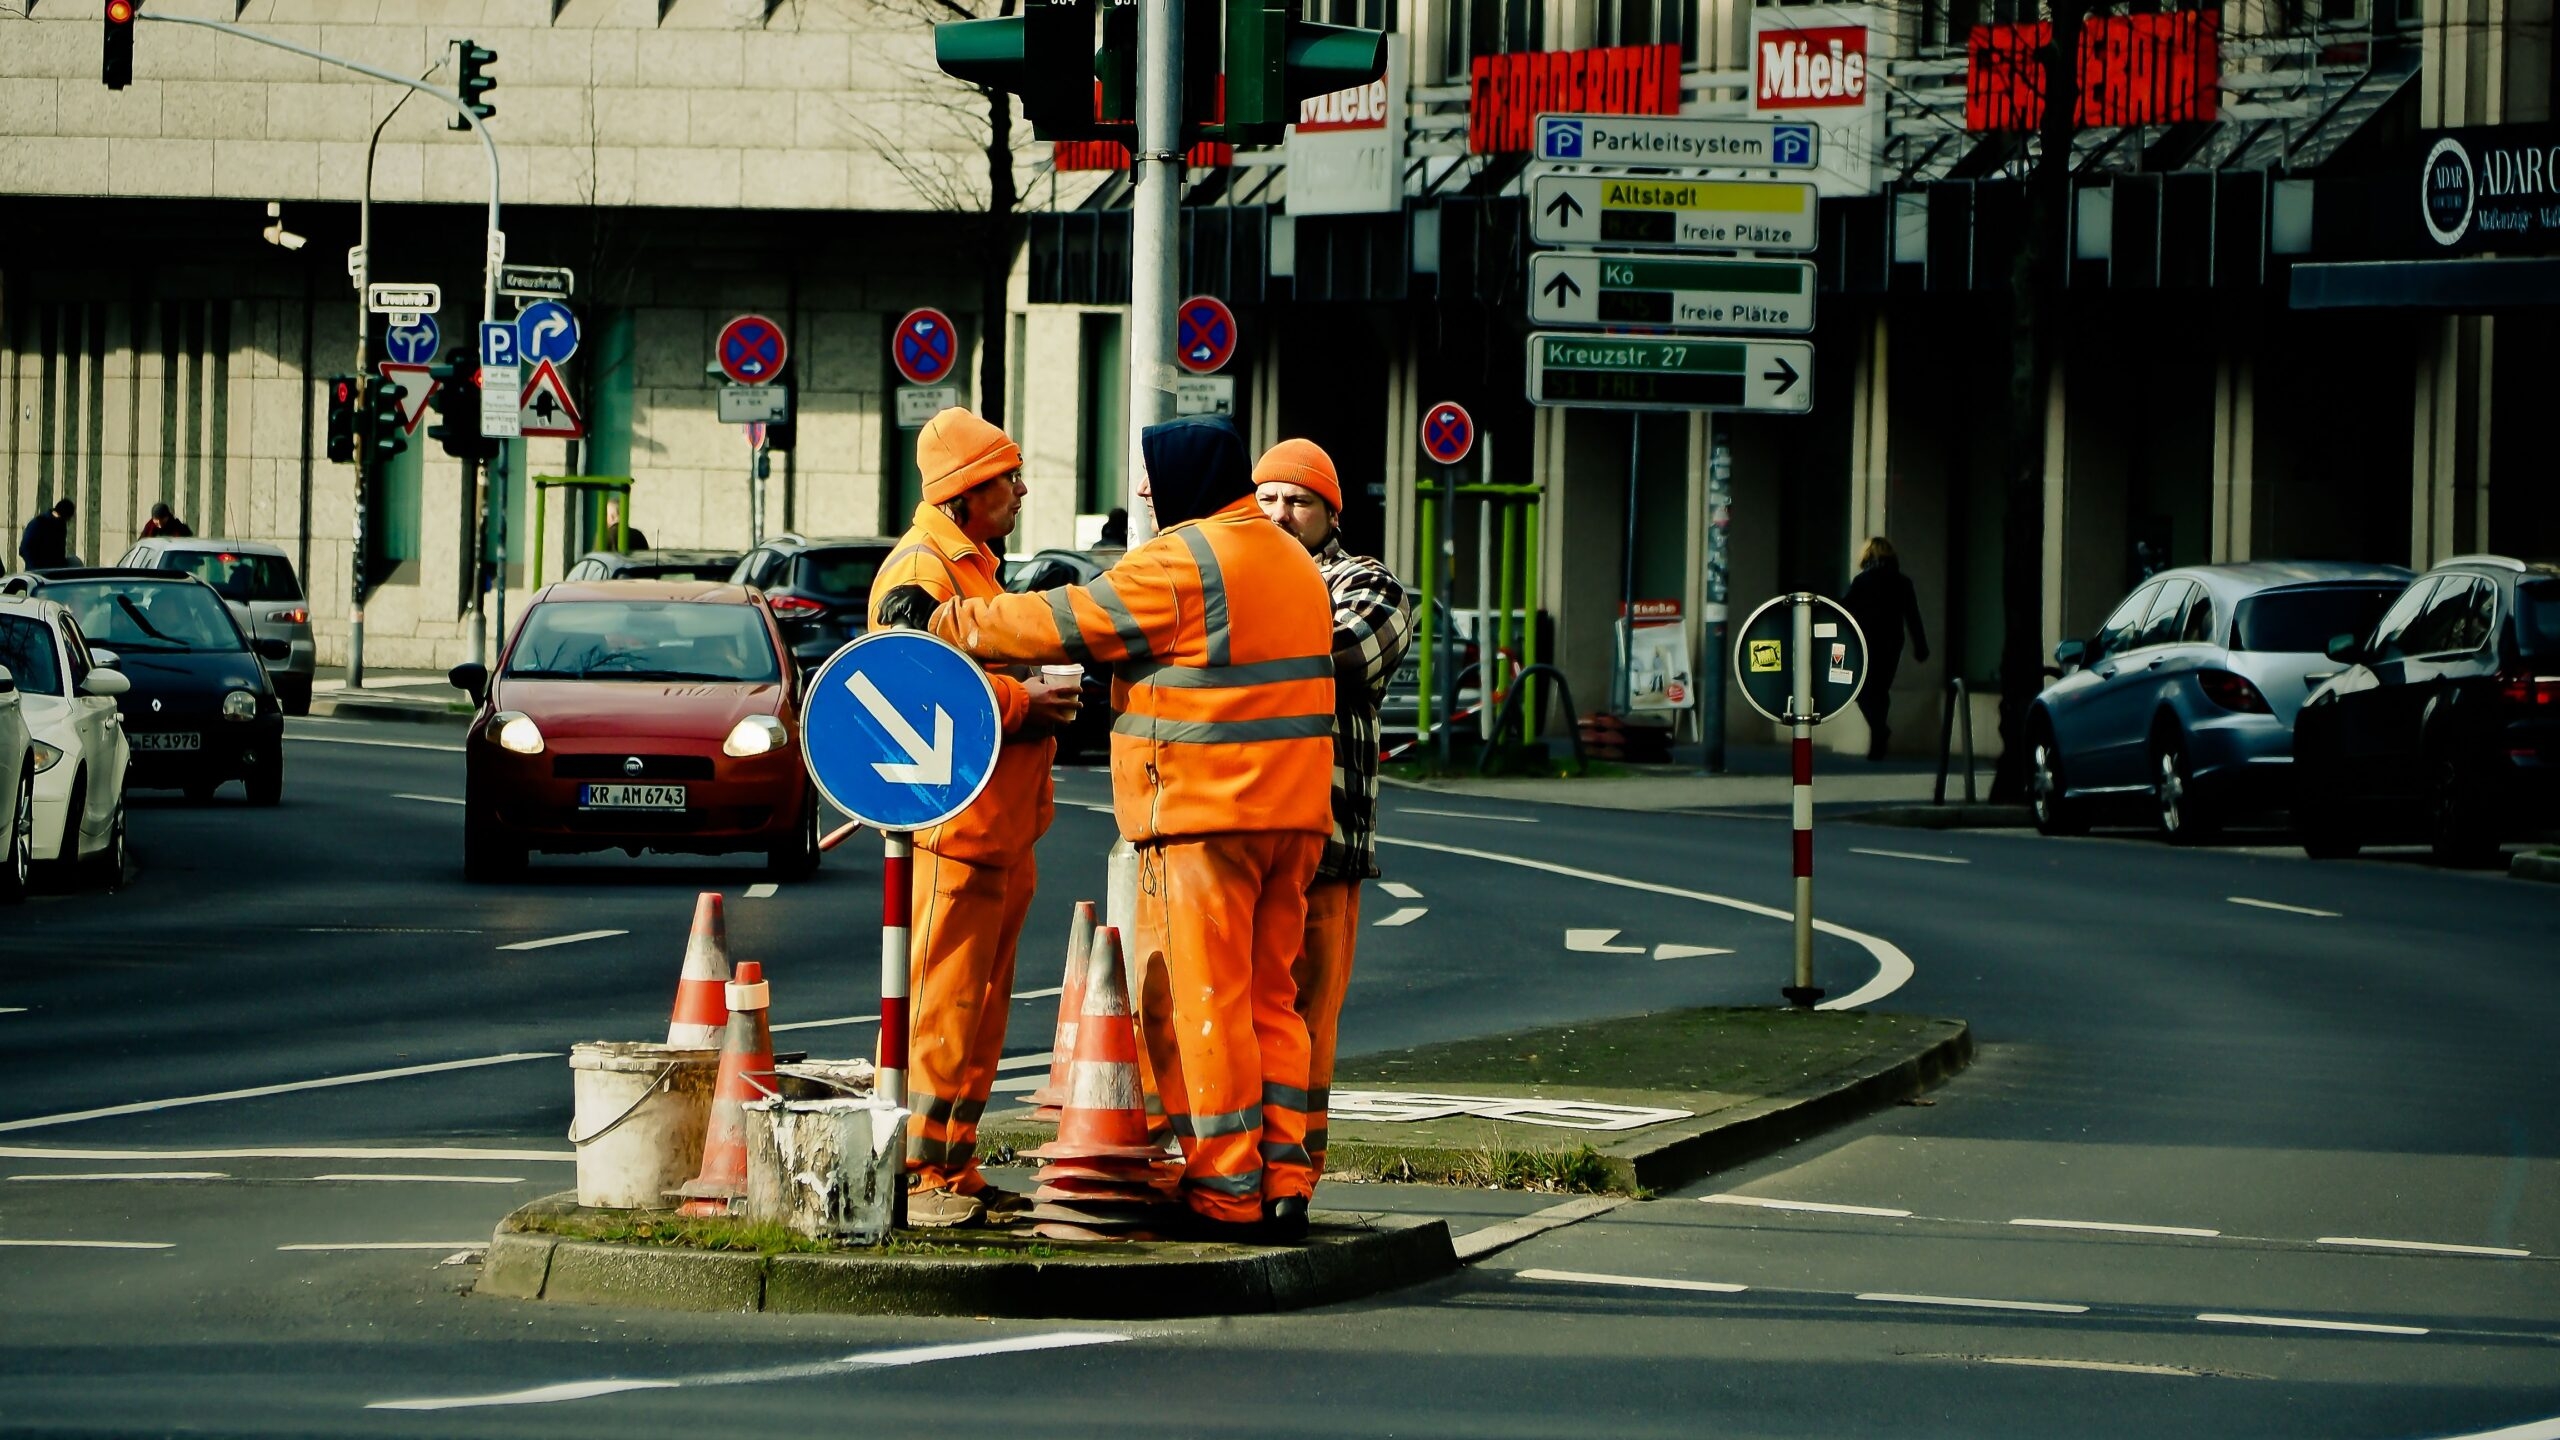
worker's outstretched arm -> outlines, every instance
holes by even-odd
[[[933,633],[981,659],[996,663],[1073,663],[1115,665],[1132,660],[1171,657],[1178,639],[1179,598],[1175,580],[1166,563],[1147,547],[1132,553],[1110,572],[1089,586],[1068,586],[1044,592],[950,601],[934,610],[929,626]]]

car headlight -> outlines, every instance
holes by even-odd
[[[35,760],[35,771],[40,774],[46,772],[61,759],[65,752],[62,748],[54,746],[40,740],[34,740],[32,744]]]
[[[253,720],[258,712],[258,698],[252,691],[235,689],[226,692],[221,703],[221,713],[225,719],[239,721]]]
[[[779,718],[759,715],[741,719],[722,744],[724,753],[734,757],[744,757],[765,754],[784,747],[788,738]]]
[[[543,753],[544,741],[536,723],[524,713],[509,711],[493,716],[487,732],[502,748],[518,754],[533,755]]]

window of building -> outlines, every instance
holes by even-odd
[[[1301,17],[1315,22],[1381,30],[1399,29],[1397,0],[1302,0]]]
[[[1443,0],[1447,7],[1443,72],[1454,81],[1466,78],[1472,71],[1471,60],[1480,55],[1547,49],[1544,0]]]
[[[1630,46],[1664,44],[1680,44],[1684,61],[1697,59],[1695,0],[1599,0],[1595,16],[1595,44],[1601,46]]]
[[[1079,441],[1077,514],[1103,514],[1121,505],[1126,492],[1127,405],[1123,317],[1115,313],[1089,313],[1083,316],[1080,343],[1082,371],[1082,431]]]

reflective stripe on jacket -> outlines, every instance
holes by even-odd
[[[969,808],[942,825],[914,835],[918,848],[979,864],[1004,865],[1026,856],[1051,823],[1054,807],[1050,768],[1056,747],[1051,737],[1026,738],[1017,734],[1028,713],[1029,695],[1024,682],[989,666],[1006,738],[989,784]],[[911,526],[875,577],[868,603],[872,624],[888,591],[910,583],[924,588],[939,601],[1002,596],[994,556],[971,539],[936,506],[919,504]]]
[[[1209,516],[1160,532],[1091,585],[945,604],[934,615],[933,632],[991,663],[1085,663],[1111,666],[1116,711],[1112,747],[1115,808],[1122,833],[1134,843],[1236,832],[1284,831],[1329,834],[1334,692],[1330,595],[1304,547],[1259,513],[1249,496]]]

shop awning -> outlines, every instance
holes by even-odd
[[[2458,259],[2296,264],[2291,271],[2290,306],[2295,309],[2389,309],[2472,312],[2560,306],[2560,258],[2518,258],[2510,259]]]

